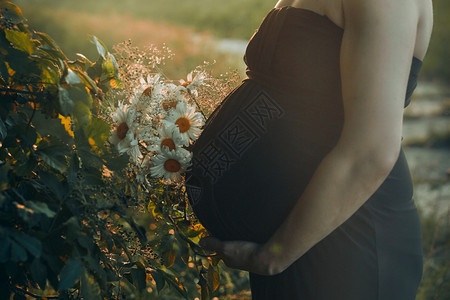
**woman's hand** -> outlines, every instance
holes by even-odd
[[[217,254],[224,262],[228,267],[247,271],[261,275],[274,275],[283,271],[276,267],[274,259],[262,251],[262,245],[256,243],[244,241],[231,241],[225,242],[213,237],[207,237],[202,239],[199,243],[201,247],[207,250],[216,252]]]

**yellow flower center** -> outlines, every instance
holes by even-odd
[[[175,173],[181,170],[181,165],[177,160],[173,159],[169,159],[165,161],[164,166],[165,170],[169,172]]]
[[[166,146],[170,149],[168,150],[174,150],[175,148],[175,144],[173,140],[174,139],[169,138],[165,138],[167,139],[162,140],[161,144],[161,148],[162,146]]]
[[[117,128],[117,135],[120,140],[123,140],[125,137],[129,129],[126,123],[127,122],[121,122]]]
[[[167,102],[163,102],[162,105],[163,109],[167,111],[171,108],[176,108],[178,102],[176,101],[165,101]]]
[[[187,81],[183,83],[182,82],[181,86],[186,87],[193,82],[191,81]]]
[[[188,131],[190,129],[191,125],[190,120],[186,118],[182,117],[176,120],[175,124],[178,126],[180,133],[184,133]]]

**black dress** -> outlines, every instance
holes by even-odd
[[[225,99],[207,121],[204,131],[193,147],[193,165],[186,175],[186,187],[191,204],[201,223],[215,236],[224,240],[245,240],[261,243],[266,242],[281,224],[305,188],[321,160],[337,144],[343,124],[343,108],[341,90],[339,57],[343,30],[326,17],[305,9],[284,7],[271,9],[249,43],[245,55],[248,78]],[[412,183],[406,160],[402,150],[396,164],[382,185],[356,213],[283,272],[274,276],[250,275],[252,299],[299,299],[391,300],[414,299],[422,271],[422,249],[420,223],[415,205],[412,199]],[[405,104],[409,103],[422,62],[413,57]]]

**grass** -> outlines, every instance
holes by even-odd
[[[47,7],[40,5],[33,5],[29,4],[22,7],[23,12],[32,28],[47,33],[52,36],[65,53],[72,59],[76,59],[76,53],[82,53],[92,60],[96,59],[98,55],[95,46],[90,43],[88,35],[95,35],[104,41],[111,51],[113,45],[130,39],[134,45],[143,49],[150,44],[160,47],[165,45],[173,51],[175,55],[169,64],[164,65],[164,73],[171,79],[183,78],[186,74],[205,61],[215,62],[213,69],[216,74],[221,74],[237,68],[244,75],[244,67],[242,55],[235,55],[217,52],[214,48],[215,38],[209,33],[200,33],[191,28],[148,20],[137,20],[127,14],[112,12],[101,14],[95,14],[79,10],[75,11],[60,7]]]
[[[431,216],[421,217],[422,223],[424,250],[424,261],[423,278],[417,294],[417,300],[437,300],[450,299],[450,236],[449,223],[450,219],[448,214],[445,214],[441,217]]]
[[[199,31],[209,31],[220,37],[247,39],[251,36],[268,10],[274,6],[277,1],[269,0],[229,0],[225,1],[211,0],[100,0],[93,1],[89,0],[61,0],[57,1],[51,0],[16,0],[17,3],[22,6],[29,4],[45,6],[46,8],[53,7],[62,7],[72,11],[79,11],[88,12],[96,15],[125,12],[137,19],[147,20],[151,19],[194,28]]]
[[[221,38],[231,38],[248,40],[260,23],[265,14],[275,5],[276,1],[270,0],[229,0],[225,1],[217,0],[94,0],[57,0],[12,0],[24,8],[29,5],[45,7],[45,11],[55,8],[64,8],[72,12],[85,12],[99,16],[108,16],[125,13],[129,15],[135,20],[151,20],[183,26],[203,32],[209,32]],[[434,27],[429,49],[420,74],[422,79],[434,79],[448,83],[450,79],[450,55],[450,22],[448,16],[450,12],[450,0],[434,0]],[[62,20],[57,26],[70,26],[70,21]]]

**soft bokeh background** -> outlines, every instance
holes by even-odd
[[[163,71],[170,79],[178,79],[205,61],[214,62],[213,73],[220,74],[237,69],[243,76],[244,68],[242,58],[246,43],[265,15],[277,1],[269,0],[96,0],[16,0],[32,28],[49,33],[71,58],[75,58],[77,53],[82,53],[92,60],[96,58],[96,49],[89,41],[89,34],[96,35],[111,48],[118,43],[130,39],[134,45],[141,47],[151,44],[158,46],[166,45],[176,53],[174,59],[166,64]],[[450,126],[449,122],[450,102],[450,12],[450,0],[434,0],[435,23],[431,44],[419,77],[419,83],[410,106],[405,112],[403,142],[415,185],[415,200],[420,210],[423,224],[425,260],[424,278],[416,299],[450,299],[450,232],[449,228],[450,186]]]

